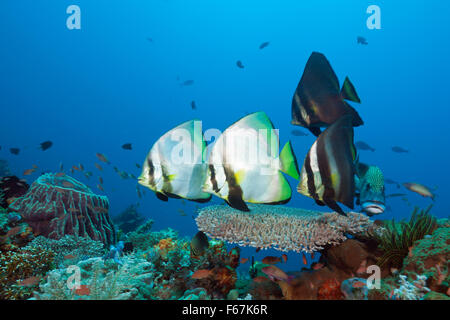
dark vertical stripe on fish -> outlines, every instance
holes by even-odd
[[[214,192],[219,193],[220,190],[219,190],[216,178],[214,165],[210,164],[209,166],[210,174],[210,180],[212,184],[212,189],[213,187]]]
[[[310,153],[309,151],[306,157],[304,166],[307,174],[307,181],[308,191],[310,195],[313,199],[320,200],[318,195],[316,191],[316,187],[314,181],[314,174],[312,171],[311,164]]]
[[[243,199],[243,192],[240,186],[237,184],[234,173],[227,165],[223,166],[227,184],[228,184],[228,203],[234,208],[238,209],[242,211],[250,211],[245,203]]]

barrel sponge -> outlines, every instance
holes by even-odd
[[[10,206],[11,209],[20,213],[25,221],[33,228],[34,233],[53,239],[60,239],[66,235],[72,235],[91,238],[93,240],[100,241],[107,245],[115,243],[116,237],[116,233],[112,222],[108,214],[109,208],[109,202],[107,197],[94,194],[86,185],[63,173],[54,174],[48,173],[39,177],[31,186],[31,187],[25,195],[15,200]]]
[[[218,239],[243,246],[249,246],[264,249],[272,248],[282,251],[308,252],[319,251],[327,245],[335,245],[347,240],[346,233],[356,234],[365,232],[372,224],[368,217],[362,214],[350,212],[346,217],[334,212],[326,213],[282,206],[260,205],[249,205],[250,212],[243,212],[224,205],[209,206],[200,210],[196,220],[198,228],[212,238]]]

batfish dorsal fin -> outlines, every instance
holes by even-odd
[[[292,148],[290,141],[288,141],[283,148],[280,154],[281,170],[283,172],[287,174],[293,178],[298,180],[300,175],[299,176],[299,172],[297,160]]]
[[[348,77],[346,77],[342,86],[341,91],[341,96],[342,98],[353,102],[360,103],[361,103],[359,96],[358,96],[354,87]]]

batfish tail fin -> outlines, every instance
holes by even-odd
[[[299,171],[297,160],[292,148],[290,141],[288,141],[283,148],[280,154],[281,171],[285,173],[293,178],[298,180],[300,176]]]
[[[349,79],[350,78],[346,77],[342,86],[341,91],[341,97],[346,100],[352,101],[357,103],[361,103],[360,99],[353,85]]]

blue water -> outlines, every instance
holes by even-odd
[[[149,149],[159,136],[180,123],[195,118],[203,120],[204,129],[213,128],[224,129],[248,112],[264,110],[280,130],[281,143],[291,139],[300,164],[314,140],[313,136],[295,137],[291,135],[291,100],[308,58],[313,50],[325,53],[341,82],[348,74],[363,103],[355,106],[365,122],[364,126],[355,129],[355,140],[363,140],[375,148],[375,152],[361,151],[360,160],[381,167],[386,177],[402,182],[412,181],[439,188],[432,214],[445,218],[449,211],[448,126],[450,115],[449,81],[450,29],[448,22],[450,3],[442,1],[266,1],[206,0],[96,1],[2,0],[0,4],[0,158],[8,160],[14,173],[20,176],[35,163],[40,169],[26,179],[31,183],[43,171],[57,171],[61,161],[67,169],[80,163],[95,175],[89,181],[77,172],[73,175],[100,193],[96,187],[98,176],[102,176],[113,216],[134,203],[140,203],[139,211],[155,220],[154,229],[171,227],[180,231],[181,235],[191,236],[197,231],[193,218],[195,204],[171,200],[167,203],[160,202],[149,189],[142,201],[136,196],[136,181],[120,179],[112,169],[112,165],[138,176],[140,172],[134,163],[142,163]],[[408,218],[412,209],[399,198],[387,200],[392,209],[379,218]],[[81,7],[81,30],[68,30],[66,9],[71,3]],[[368,30],[366,8],[374,3],[381,8],[381,30]],[[425,207],[431,200],[387,184],[387,193],[405,192],[412,204]],[[314,201],[294,192],[290,205],[318,209]],[[94,166],[97,151],[106,154],[112,163],[100,174]],[[37,149],[39,143],[51,139],[55,146],[44,152]],[[395,144],[411,150],[409,154],[397,154],[390,150]],[[370,42],[366,47],[356,43],[356,36],[364,36]],[[292,254],[290,267],[298,269],[300,257]],[[11,147],[22,148],[18,157],[8,153]],[[180,87],[180,81],[195,80],[194,86]],[[133,151],[122,150],[121,145],[128,142],[133,143]],[[265,40],[271,44],[261,51],[258,47]],[[254,255],[254,249],[244,249],[244,256]],[[236,60],[241,60],[246,68],[236,68]],[[189,103],[196,100],[198,110],[192,110]],[[187,211],[185,217],[178,215],[177,208]],[[222,203],[217,198],[211,203]]]

